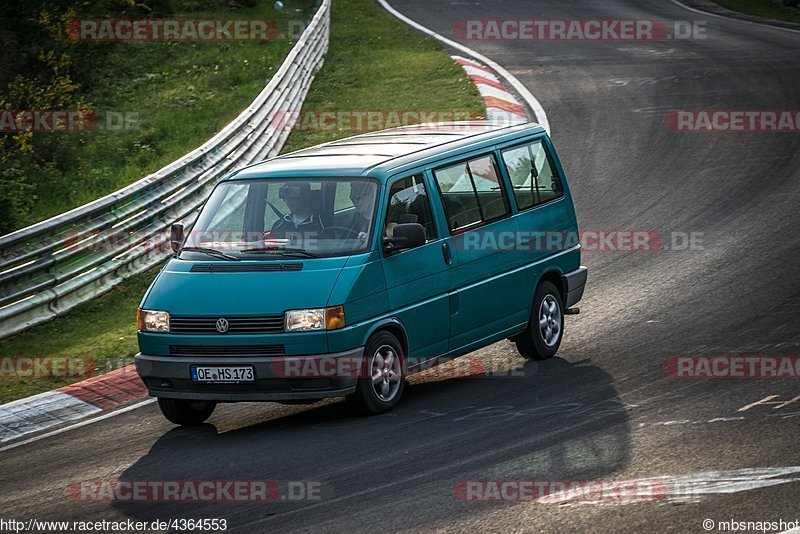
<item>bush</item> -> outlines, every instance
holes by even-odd
[[[25,221],[35,200],[35,188],[26,178],[26,171],[20,166],[0,168],[0,212],[5,215],[0,220],[0,236],[12,231]]]

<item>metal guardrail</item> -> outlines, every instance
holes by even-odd
[[[101,295],[126,278],[144,271],[162,261],[170,253],[168,229],[173,222],[191,218],[221,177],[231,171],[253,162],[277,155],[289,134],[316,72],[321,66],[328,44],[330,20],[330,0],[322,0],[316,13],[275,74],[247,109],[205,144],[154,173],[118,191],[50,219],[0,237],[0,339],[53,318],[81,303]]]

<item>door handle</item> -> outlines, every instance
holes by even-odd
[[[452,263],[452,259],[451,254],[449,247],[449,246],[446,242],[442,244],[442,251],[445,263],[449,265]]]

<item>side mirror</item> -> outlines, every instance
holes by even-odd
[[[184,239],[184,225],[181,223],[173,223],[170,230],[170,241],[171,249],[176,253],[179,251]]]
[[[396,225],[393,230],[393,237],[386,237],[383,241],[385,253],[389,254],[417,247],[425,244],[426,240],[425,228],[420,223],[405,223]]]

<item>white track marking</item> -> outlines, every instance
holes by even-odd
[[[539,124],[550,134],[550,125],[545,111],[542,105],[526,87],[514,76],[504,68],[495,62],[479,53],[463,45],[445,37],[410,19],[396,10],[385,0],[378,0],[379,4],[391,14],[408,25],[468,55],[491,68],[505,80],[521,97],[533,111]]]
[[[745,417],[739,416],[741,417],[718,417],[708,420],[688,420],[690,419],[681,420],[659,421],[650,423],[646,422],[639,422],[639,428],[657,426],[691,425],[715,423],[720,422],[735,422],[744,421]]]
[[[666,487],[666,502],[698,502],[702,496],[717,494],[731,494],[800,481],[800,466],[785,467],[749,468],[721,471],[712,471],[694,474],[663,477],[655,477],[648,480],[656,480],[662,482]]]
[[[90,419],[65,427],[21,441],[0,448],[0,453],[9,450],[66,432],[78,428],[82,427],[129,412],[134,410],[156,402],[156,399],[151,398],[115,411],[109,412],[101,416]]]
[[[98,407],[60,391],[49,391],[29,397],[10,402],[0,406],[0,442],[4,442],[24,435],[42,430],[65,422],[83,418],[101,411]]]
[[[749,468],[721,471],[713,471],[684,475],[649,477],[641,479],[651,483],[660,482],[664,487],[663,499],[659,499],[662,504],[687,503],[697,503],[704,497],[711,495],[729,494],[743,492],[795,482],[800,482],[800,477],[792,475],[800,475],[800,465],[790,467]],[[535,501],[545,504],[553,504],[575,506],[603,506],[632,504],[637,503],[636,499],[621,499],[611,502],[600,500],[596,501],[583,499],[583,488],[577,488],[539,498]]]
[[[686,5],[677,0],[669,0],[674,4],[682,8],[705,16],[709,16],[726,20],[738,22],[756,26],[769,28],[786,31],[794,33],[800,33],[800,30],[773,25],[766,22],[759,22],[735,18],[728,16],[721,15],[697,9]]]
[[[487,115],[492,121],[502,124],[510,125],[517,124],[522,124],[526,122],[526,118],[514,113],[494,107],[493,106],[486,107]]]

